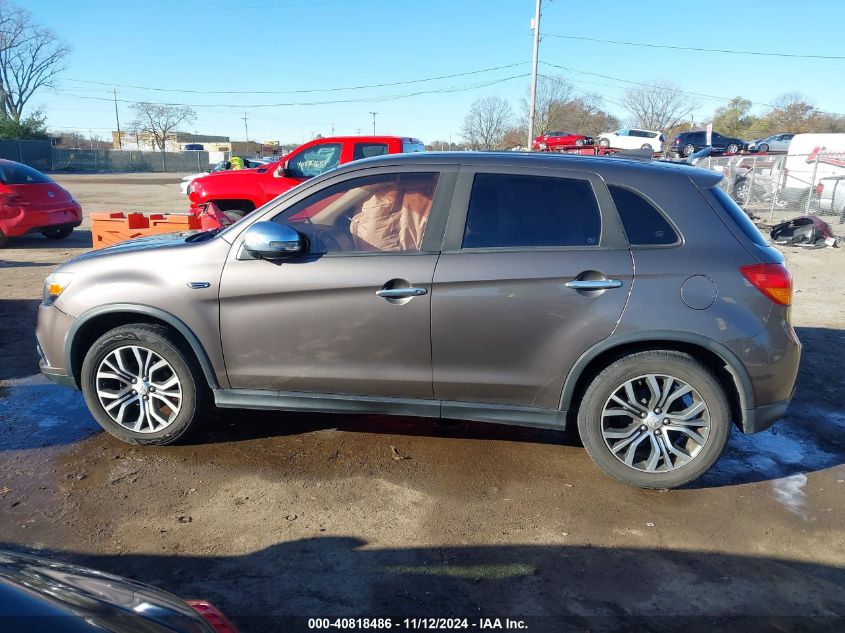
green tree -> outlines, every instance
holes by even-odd
[[[714,129],[722,133],[735,136],[744,136],[756,126],[758,119],[751,114],[752,104],[750,100],[737,96],[732,99],[727,104],[716,109],[712,121]]]
[[[16,120],[10,117],[4,117],[0,116],[0,139],[43,140],[47,140],[49,137],[47,133],[45,123],[46,119],[41,112],[34,112],[34,113],[20,120]]]

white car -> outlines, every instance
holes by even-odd
[[[658,131],[635,129],[621,129],[613,132],[603,133],[598,136],[598,145],[605,148],[624,149],[650,149],[654,152],[662,152],[664,141],[664,135]]]
[[[183,177],[180,184],[180,191],[183,195],[187,195],[189,185],[196,179],[211,173],[228,170],[228,161],[220,161],[212,168],[206,172],[202,172],[190,174]],[[245,168],[257,168],[275,161],[280,157],[272,158],[257,158],[243,159]]]

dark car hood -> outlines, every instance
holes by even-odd
[[[124,578],[87,568],[0,550],[0,621],[10,617],[53,616],[54,630],[85,631],[118,630],[132,632],[183,631],[187,633],[207,633],[210,629],[201,616],[182,600],[161,590]],[[121,626],[115,629],[116,619]]]

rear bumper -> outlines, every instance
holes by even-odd
[[[47,227],[64,226],[78,227],[82,221],[81,207],[74,203],[46,208],[37,206],[6,206],[0,209],[0,229],[7,237],[15,237]]]
[[[778,421],[784,417],[793,396],[789,398],[750,410],[745,410],[742,425],[742,433],[749,434],[765,431]]]

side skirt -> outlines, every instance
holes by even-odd
[[[222,408],[233,408],[303,412],[343,413],[352,414],[379,414],[468,420],[547,429],[564,430],[566,425],[566,411],[552,409],[485,403],[444,401],[419,399],[385,398],[349,395],[240,389],[214,389],[215,406]]]

